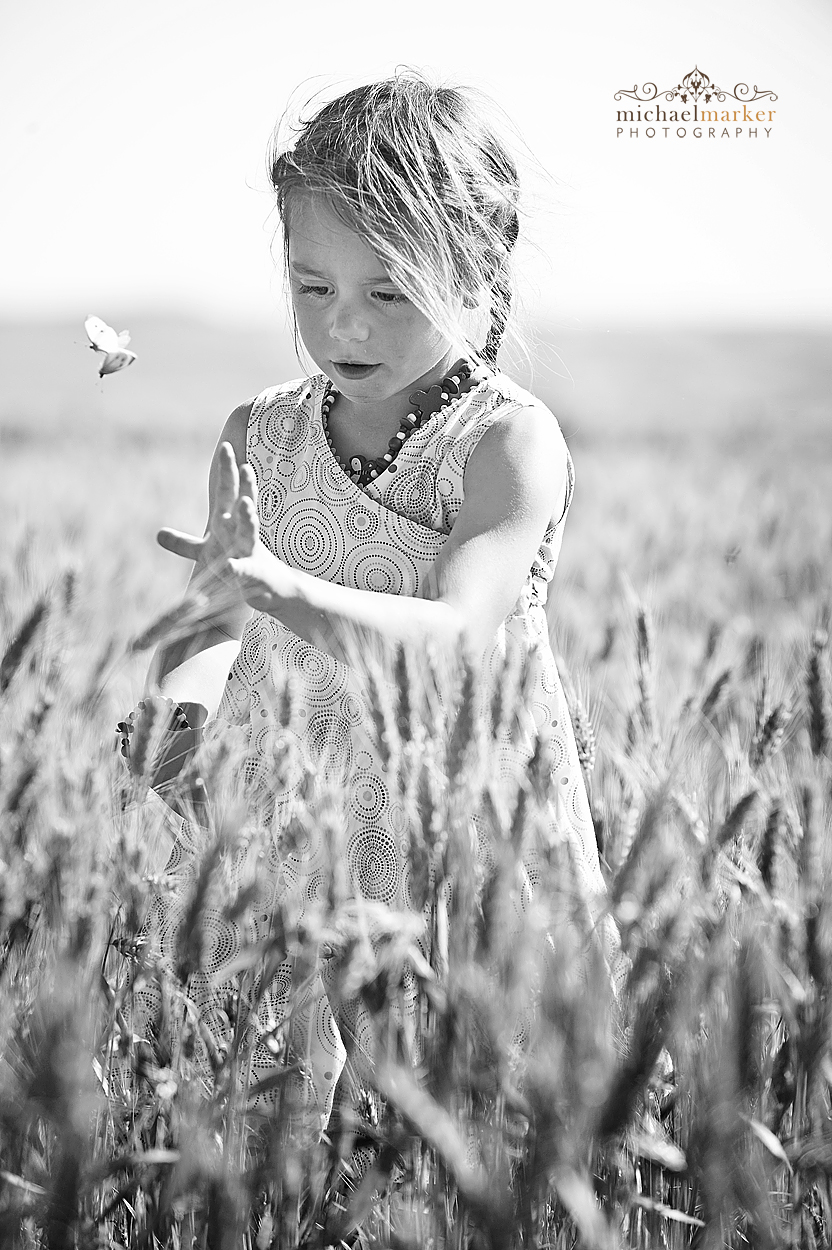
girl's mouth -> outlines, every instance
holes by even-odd
[[[332,361],[333,368],[339,375],[346,379],[357,380],[368,377],[380,367],[380,364],[366,364],[354,362],[342,361]]]

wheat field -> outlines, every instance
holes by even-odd
[[[617,1000],[572,893],[569,854],[534,843],[548,772],[542,752],[510,803],[491,791],[486,726],[511,724],[524,675],[508,673],[486,699],[463,662],[442,673],[402,655],[377,674],[374,716],[392,773],[413,817],[412,870],[428,925],[420,946],[410,918],[365,912],[342,878],[338,823],[319,794],[315,808],[333,847],[319,911],[303,926],[277,907],[269,941],[247,950],[229,987],[220,1046],[206,1032],[191,999],[206,962],[206,908],[245,921],[252,897],[228,871],[247,804],[233,749],[212,747],[198,765],[212,780],[212,806],[194,876],[174,967],[153,960],[143,922],[166,881],[145,868],[152,827],[140,779],[130,784],[115,749],[115,724],[140,698],[147,656],[128,653],[129,640],[177,599],[187,572],[152,543],[160,524],[200,530],[212,433],[163,441],[159,433],[18,434],[4,442],[0,584],[0,1229],[8,1247],[426,1248],[828,1247],[832,1239],[832,924],[830,886],[832,439],[821,426],[759,433],[677,430],[657,435],[593,430],[571,440],[579,482],[551,600],[551,632],[568,688],[607,884],[629,972]],[[305,1100],[303,1024],[311,977],[325,947],[336,994],[360,1000],[372,1021],[378,1062],[322,1137]],[[281,1073],[255,1103],[245,1083],[245,1060],[269,968],[291,959],[286,1015],[264,1038]],[[154,1047],[131,1029],[131,995],[151,985],[161,1005]],[[484,867],[470,846],[467,815],[485,809],[494,853]],[[513,903],[535,846],[536,889],[518,924]],[[416,998],[419,1029],[408,1029],[404,993]]]

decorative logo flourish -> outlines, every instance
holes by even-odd
[[[737,83],[732,92],[719,87],[703,72],[695,66],[675,88],[659,91],[655,83],[645,83],[640,90],[645,94],[639,94],[639,89],[636,84],[632,90],[620,89],[614,96],[615,100],[621,100],[624,96],[640,102],[650,102],[662,96],[670,102],[678,96],[685,104],[690,100],[696,103],[702,97],[707,104],[714,97],[721,102],[730,97],[744,103],[750,103],[763,98],[778,99],[776,94],[769,90],[759,90],[755,83],[753,90],[744,83]]]

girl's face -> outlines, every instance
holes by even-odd
[[[393,283],[376,255],[357,234],[347,227],[320,196],[300,195],[292,202],[289,215],[288,260],[293,305],[300,337],[317,367],[335,383],[339,391],[354,403],[369,405],[390,401],[390,406],[406,411],[409,391],[441,379],[450,363],[451,344]]]

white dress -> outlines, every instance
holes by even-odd
[[[261,537],[268,549],[289,565],[336,583],[366,591],[417,596],[463,505],[465,463],[478,440],[491,425],[538,401],[500,373],[490,373],[430,417],[409,436],[388,468],[366,487],[359,487],[339,464],[326,439],[320,411],[328,380],[322,375],[267,389],[254,400],[247,432],[247,458],[257,478]],[[272,832],[260,874],[263,891],[262,927],[267,927],[269,896],[292,891],[300,908],[314,900],[325,879],[326,840],[310,828],[287,849],[279,835],[293,814],[304,769],[283,768],[278,784],[268,763],[290,734],[297,749],[291,758],[316,761],[320,771],[343,795],[347,876],[363,897],[402,910],[415,910],[410,890],[408,817],[399,795],[388,783],[361,686],[351,669],[305,642],[270,615],[255,612],[245,629],[239,654],[231,669],[213,733],[230,724],[242,726],[248,750],[247,774],[253,787],[268,785],[267,819]],[[538,731],[548,734],[552,764],[550,816],[553,835],[567,838],[588,906],[595,909],[604,892],[593,826],[566,699],[549,642],[545,605],[572,493],[572,464],[564,443],[569,485],[562,516],[547,529],[518,599],[483,662],[496,672],[509,651],[536,653],[535,678],[526,703],[528,727],[524,745],[504,743],[507,770],[527,763]],[[307,1059],[315,1100],[327,1110],[344,1061],[344,1048],[323,991],[311,1000]],[[204,976],[193,979],[189,992],[209,1021],[218,1001],[217,976],[244,943],[263,934],[243,931],[217,914],[213,919]],[[185,893],[200,843],[200,832],[177,819],[167,877]],[[152,922],[163,951],[172,950],[181,909],[175,889],[157,902]],[[260,1010],[276,1020],[289,992],[291,965],[288,959],[276,976]],[[263,1044],[251,1047],[251,1080],[262,1079],[275,1064],[270,1050]],[[358,1011],[350,1023],[360,1048],[371,1049]],[[292,690],[291,726],[283,715],[287,678]]]

